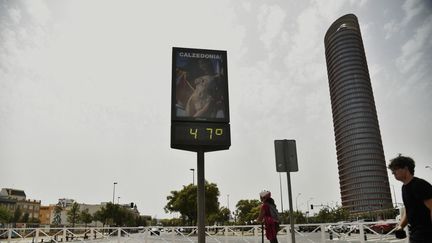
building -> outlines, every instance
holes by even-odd
[[[338,165],[342,207],[353,213],[357,213],[381,210],[392,208],[392,202],[387,171],[378,121],[374,99],[362,38],[358,21],[356,15],[348,14],[336,20],[327,31],[324,40],[333,119]]]
[[[60,200],[59,198],[57,205],[58,205],[64,208],[72,206],[75,201],[74,199],[61,198]]]
[[[18,206],[16,207],[22,210],[22,212],[23,216],[28,215],[28,219],[33,219],[32,221],[39,219],[39,214],[41,203],[41,201],[37,200],[33,200],[27,199],[29,200],[18,200],[16,204]]]
[[[41,202],[37,200],[32,200],[26,199],[26,195],[23,190],[8,188],[3,188],[0,192],[0,205],[2,205],[9,209],[13,214],[17,210],[21,210],[21,220],[24,221],[29,221],[27,220],[34,221],[39,219],[39,215],[40,207]]]
[[[2,188],[2,190],[0,192],[0,196],[6,197],[11,199],[20,200],[26,200],[26,195],[24,191],[22,190],[15,189],[9,188]]]
[[[63,198],[58,200],[58,203],[47,206],[41,206],[40,214],[39,218],[40,224],[45,225],[69,225],[72,223],[68,221],[68,213],[71,209],[76,200]],[[108,204],[103,202],[99,204],[91,204],[79,203],[79,212],[87,211],[92,216],[98,211],[104,207]],[[124,204],[120,207],[126,208],[130,211],[137,216],[140,216],[136,206],[132,207],[131,209],[130,204]],[[94,220],[87,225],[97,227],[102,227],[103,223],[99,221]],[[79,222],[74,225],[79,226],[84,226],[84,223]],[[56,207],[59,210],[56,214]]]
[[[56,205],[50,205],[48,206],[42,206],[40,207],[39,220],[41,225],[51,225],[54,217],[54,212]]]

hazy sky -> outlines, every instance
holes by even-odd
[[[299,210],[306,211],[306,203],[333,205],[340,202],[340,195],[333,127],[323,41],[325,33],[333,21],[345,14],[354,13],[359,19],[373,88],[385,154],[387,161],[400,153],[414,157],[417,163],[416,175],[432,182],[432,159],[432,1],[286,1],[226,1],[12,1],[0,0],[0,186],[25,190],[28,198],[42,200],[42,205],[55,204],[59,198],[71,198],[81,203],[95,204],[112,200],[113,182],[117,182],[116,195],[122,203],[136,202],[141,213],[155,217],[174,217],[163,210],[169,192],[192,182],[191,168],[196,168],[196,153],[170,149],[171,54],[173,46],[225,50],[228,54],[228,74],[232,145],[229,150],[205,154],[205,178],[219,186],[221,206],[229,206],[232,211],[239,199],[258,199],[258,193],[264,189],[271,190],[280,210],[279,176],[276,171],[273,140],[278,139],[293,139],[297,141],[299,172],[292,173],[293,199]],[[401,184],[390,175],[391,190],[395,189],[397,202],[401,203],[400,190]],[[282,178],[283,208],[288,209],[287,183],[285,173]]]

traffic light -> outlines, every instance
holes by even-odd
[[[134,203],[132,201],[130,204],[130,208],[134,208]]]
[[[311,210],[313,210],[313,205],[311,203]]]

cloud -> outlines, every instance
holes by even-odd
[[[432,15],[426,19],[424,23],[415,30],[414,36],[410,39],[403,45],[401,49],[402,53],[400,57],[397,58],[396,63],[399,69],[403,73],[424,71],[428,70],[419,70],[419,67],[421,67],[420,62],[430,53],[425,50],[431,50],[432,46],[432,42],[430,41],[432,37]],[[430,63],[430,57],[429,60]]]
[[[424,8],[424,7],[421,0],[406,0],[402,6],[403,11],[404,9],[405,15],[402,21],[402,26],[404,26],[408,23],[416,16],[420,14]]]
[[[350,0],[350,4],[353,5],[358,5],[359,7],[363,7],[370,1],[368,0],[359,0],[361,1],[355,0]]]
[[[32,20],[36,22],[38,24],[44,25],[48,23],[51,19],[51,12],[47,6],[45,1],[40,0],[36,0],[34,1],[30,1],[26,3],[28,13],[29,13],[32,18]]]
[[[390,39],[392,36],[400,30],[400,24],[398,23],[394,20],[391,20],[393,21],[387,23],[384,25],[385,37],[386,40]]]
[[[429,16],[431,13],[431,9],[427,2],[419,0],[409,0],[405,1],[401,8],[403,16],[399,18],[393,19],[389,22],[384,25],[385,39],[387,40],[393,37],[393,35],[402,32],[409,32],[410,29],[416,28],[415,23],[416,23],[415,19],[424,16]],[[413,27],[410,26],[413,25]]]
[[[283,27],[284,20],[286,16],[286,14],[282,8],[276,5],[270,6],[264,5],[260,7],[260,12],[258,16],[258,28],[261,32],[260,40],[264,43],[267,49],[271,49],[273,40],[279,35]]]
[[[20,10],[13,8],[11,8],[8,13],[9,13],[9,16],[13,23],[14,24],[18,24],[20,22],[22,15],[21,17],[21,13]]]

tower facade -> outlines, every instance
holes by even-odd
[[[356,15],[348,14],[337,19],[326,32],[324,41],[334,128],[338,165],[342,207],[353,213],[358,213],[388,209],[392,207],[392,202],[387,171],[374,99],[359,25]]]

